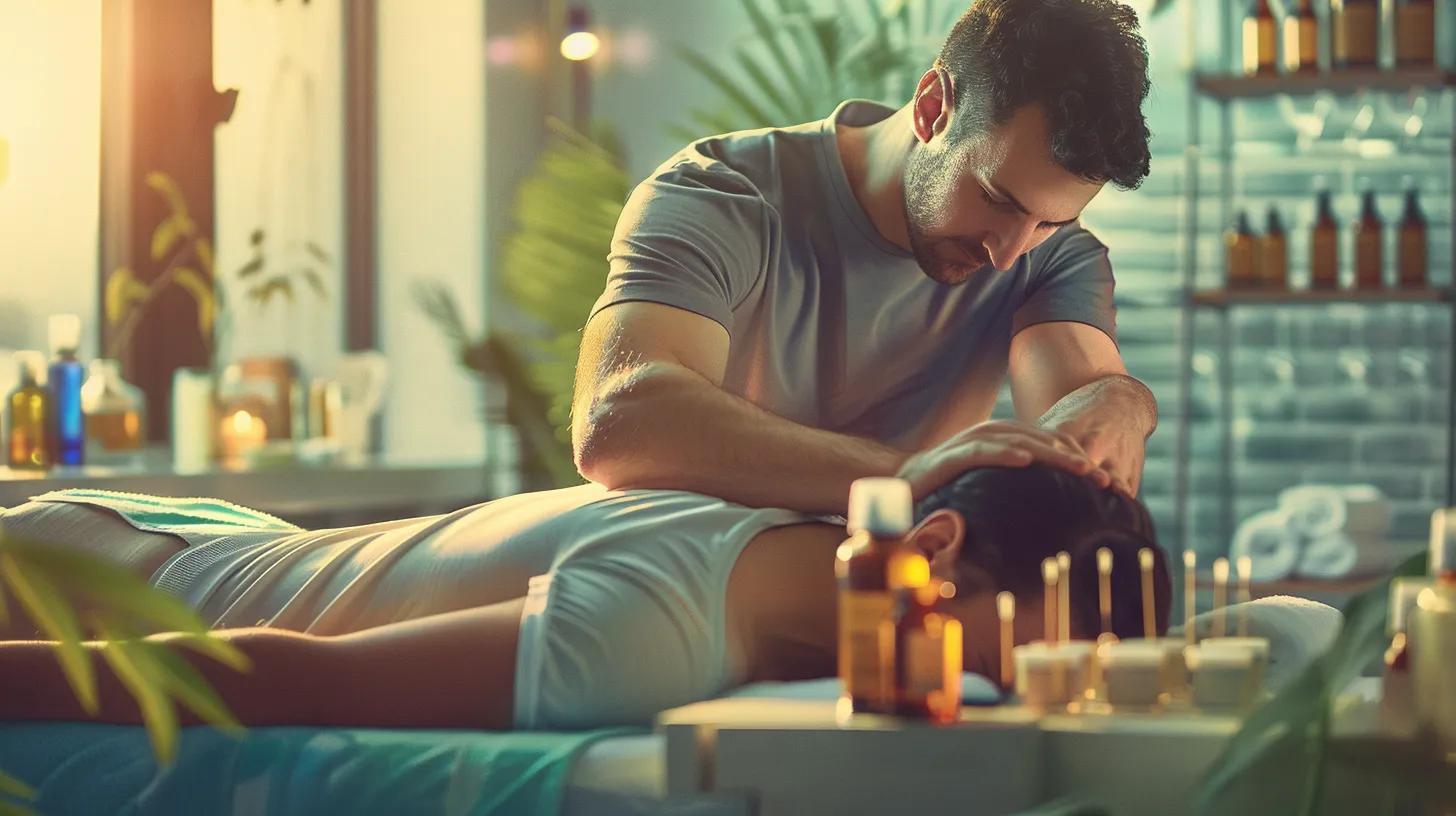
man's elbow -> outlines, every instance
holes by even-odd
[[[655,426],[648,417],[664,398],[664,381],[673,379],[672,365],[663,363],[647,363],[614,378],[589,399],[578,403],[572,425],[573,458],[578,471],[584,478],[611,489],[650,486],[661,479],[664,464],[651,450],[651,439],[640,430]]]

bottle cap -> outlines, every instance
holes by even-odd
[[[1420,592],[1431,584],[1430,580],[1422,578],[1397,578],[1392,581],[1389,590],[1389,608],[1387,624],[1387,633],[1392,635],[1406,631],[1410,612],[1415,606]]]
[[[901,478],[858,478],[851,485],[846,526],[850,532],[867,532],[873,535],[897,536],[908,532],[913,524],[913,500],[909,483]]]
[[[1433,576],[1443,572],[1456,571],[1456,508],[1439,508],[1432,513],[1430,532],[1429,571]]]
[[[48,323],[48,336],[49,344],[52,355],[58,355],[67,353],[74,354],[79,350],[82,329],[81,318],[74,314],[58,314],[50,316]]]

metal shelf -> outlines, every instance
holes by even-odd
[[[1195,87],[1201,94],[1222,100],[1265,97],[1279,95],[1307,95],[1322,92],[1351,95],[1364,91],[1401,91],[1416,87],[1439,88],[1456,86],[1456,72],[1434,67],[1383,69],[1376,68],[1335,70],[1330,72],[1260,75],[1249,76],[1205,74],[1195,77]]]
[[[1449,288],[1432,287],[1415,289],[1400,289],[1358,290],[1352,289],[1318,290],[1213,289],[1196,291],[1189,296],[1189,304],[1194,307],[1222,309],[1237,306],[1285,306],[1347,304],[1447,304],[1456,298],[1456,292]]]

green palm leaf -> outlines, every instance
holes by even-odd
[[[35,797],[35,790],[19,779],[0,772],[0,796],[7,796],[15,798],[30,799]]]
[[[37,569],[30,565],[18,552],[8,549],[0,552],[0,572],[31,619],[48,638],[56,641],[57,656],[65,676],[85,711],[94,715],[99,708],[94,668],[81,643],[82,634],[74,612],[67,603],[63,594]]]
[[[121,632],[102,626],[99,633],[107,642],[101,647],[101,654],[123,685],[137,702],[159,763],[169,764],[174,757],[179,730],[175,707],[144,667],[145,658],[136,642],[124,638]]]

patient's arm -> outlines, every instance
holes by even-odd
[[[241,673],[185,650],[186,657],[216,689],[240,721],[247,725],[510,728],[516,643],[523,598],[498,604],[426,617],[338,636],[322,637],[264,628],[218,630],[215,634],[233,643],[253,661],[252,672]],[[50,642],[0,642],[0,720],[88,720],[63,676]],[[102,658],[98,642],[86,645],[98,673],[101,708],[97,720],[121,723],[140,723],[139,709]],[[166,642],[167,634],[152,638]]]

